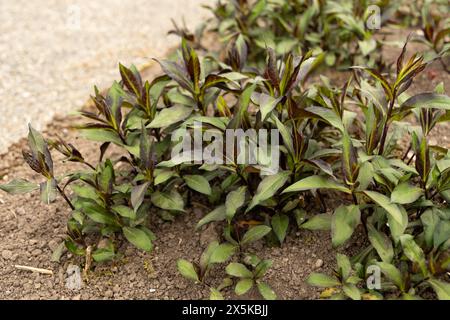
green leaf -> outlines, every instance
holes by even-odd
[[[377,44],[376,40],[372,38],[373,39],[369,39],[362,41],[358,41],[358,45],[359,45],[361,52],[363,56],[367,56],[370,53],[376,49]]]
[[[307,222],[303,223],[300,227],[305,229],[312,230],[331,230],[332,216],[328,214],[319,214],[310,218]]]
[[[293,142],[291,134],[283,123],[274,115],[271,115],[271,120],[275,121],[275,123],[283,139],[284,145],[288,150],[290,155],[295,158],[295,152],[293,144]]]
[[[200,193],[208,195],[211,195],[212,191],[209,183],[207,179],[200,175],[185,175],[183,177],[187,185],[192,189]]]
[[[235,214],[238,209],[243,206],[245,202],[245,197],[247,188],[246,186],[242,186],[237,189],[233,191],[232,191],[227,195],[225,203],[226,212],[226,216],[229,222],[230,221],[231,221]]]
[[[220,221],[224,220],[226,216],[226,212],[225,205],[221,205],[209,213],[198,222],[196,228],[197,229],[206,224],[215,221]]]
[[[173,190],[169,192],[162,192],[158,191],[154,192],[151,196],[151,200],[154,205],[162,209],[169,210],[180,211],[184,211],[184,203],[183,199],[179,193],[175,190]]]
[[[284,190],[282,193],[302,191],[316,189],[332,189],[340,191],[347,193],[352,193],[349,189],[342,185],[334,181],[329,178],[323,176],[319,176],[311,176],[298,181]]]
[[[154,184],[155,186],[165,182],[174,177],[178,175],[174,172],[170,170],[162,170],[158,169],[156,170],[160,170],[157,175],[155,171],[155,177]]]
[[[147,127],[150,128],[157,128],[166,127],[170,125],[183,120],[187,118],[192,112],[192,108],[187,107],[180,105],[175,105],[175,106],[168,108],[163,109],[157,114],[153,120]]]
[[[358,166],[356,151],[349,136],[347,132],[345,131],[342,138],[342,169],[344,174],[345,180],[347,184],[354,184],[355,177],[354,177],[357,172]]]
[[[103,224],[115,225],[117,224],[112,214],[107,210],[101,206],[91,199],[83,198],[79,197],[74,203],[75,208],[80,211],[84,213],[91,219],[95,222]]]
[[[271,228],[265,225],[258,225],[260,226],[255,226],[249,229],[244,235],[240,243],[242,245],[257,241],[257,240],[261,239],[266,235],[272,230]]]
[[[436,210],[432,209],[427,209],[420,217],[420,218],[422,222],[424,230],[424,239],[427,246],[430,247],[433,245],[433,240],[435,231],[437,226],[440,221],[439,215]]]
[[[57,183],[55,179],[54,178],[50,178],[45,182],[41,183],[40,186],[41,199],[45,204],[49,204],[53,202],[56,198],[57,194]]]
[[[233,285],[233,280],[229,277],[227,277],[223,279],[221,283],[217,288],[217,290],[223,290],[225,288],[229,287]]]
[[[285,184],[289,177],[290,173],[291,172],[286,171],[280,172],[276,174],[267,176],[262,180],[258,186],[256,193],[253,197],[246,211],[247,212],[249,211],[257,205],[264,201],[269,199]]]
[[[222,263],[228,260],[235,253],[237,249],[235,245],[228,243],[223,243],[216,247],[214,251],[212,253],[209,262],[212,263]]]
[[[327,123],[343,132],[345,131],[345,129],[341,119],[333,110],[322,107],[313,106],[313,107],[306,108],[306,111],[318,116],[319,118]]]
[[[450,221],[446,220],[442,220],[437,224],[433,237],[433,244],[435,248],[437,248],[442,244],[449,240],[450,238]]]
[[[129,227],[123,227],[122,229],[125,237],[127,240],[138,248],[148,252],[152,250],[153,246],[152,243],[152,239],[147,232],[139,228]]]
[[[206,269],[210,262],[210,260],[212,253],[216,250],[219,245],[218,241],[212,241],[208,246],[206,250],[201,255],[199,264],[201,269],[204,270]]]
[[[287,215],[283,214],[279,214],[277,213],[272,217],[271,222],[272,228],[280,243],[284,243],[283,242],[285,238],[289,223],[289,219]]]
[[[140,185],[134,186],[132,187],[131,193],[130,200],[133,207],[135,211],[139,208],[143,201],[145,197],[145,194],[148,189],[150,185],[150,182],[146,182]]]
[[[402,221],[403,222],[399,223],[394,219],[392,215],[388,214],[385,209],[379,207],[379,210],[382,210],[387,217],[389,229],[390,229],[391,236],[396,244],[400,241],[400,236],[403,235],[408,225],[408,214],[406,210],[405,210],[403,206],[398,207],[401,212],[402,216]]]
[[[235,287],[235,293],[238,295],[242,295],[249,291],[253,286],[254,283],[252,279],[248,279],[242,279],[238,281]]]
[[[233,263],[235,262],[231,263],[226,267],[226,272],[227,274],[235,277],[244,278],[253,278],[253,273],[244,265],[240,263]]]
[[[272,265],[272,261],[270,260],[264,260],[260,262],[259,262],[254,271],[254,277],[257,279],[262,278],[268,270]]]
[[[123,217],[128,218],[133,220],[136,218],[136,214],[134,210],[127,206],[123,205],[115,205],[111,207],[111,209]]]
[[[450,300],[450,284],[436,279],[431,279],[427,281],[433,288],[437,295],[439,300]]]
[[[114,184],[115,175],[113,166],[110,160],[106,160],[104,166],[102,165],[100,173],[98,175],[98,183],[101,188],[101,190],[105,192],[106,193],[110,193],[112,188],[113,182]]]
[[[424,93],[418,94],[410,98],[401,104],[400,110],[408,110],[416,108],[432,108],[439,109],[450,110],[450,98],[446,95],[428,92]]]
[[[200,122],[205,123],[203,124],[208,124],[217,128],[224,131],[226,130],[226,124],[228,123],[229,119],[225,117],[218,117],[198,116],[191,116],[187,122],[191,125],[191,123]]]
[[[39,187],[38,183],[33,183],[23,179],[15,179],[10,182],[6,184],[0,185],[0,190],[2,190],[8,193],[13,194],[21,194],[30,192],[38,189]]]
[[[67,249],[72,253],[76,255],[82,256],[85,255],[85,249],[79,246],[70,238],[69,238],[65,240],[64,243]]]
[[[36,130],[29,123],[28,143],[30,148],[32,152],[35,156],[39,153],[43,154],[44,155],[48,152],[48,148],[46,143],[45,140],[41,134],[41,133]]]
[[[115,254],[113,248],[102,248],[98,249],[92,253],[92,257],[96,262],[100,262],[112,260],[114,258]]]
[[[344,254],[337,253],[336,256],[337,265],[338,271],[341,276],[343,281],[348,281],[349,276],[350,278],[351,270],[352,270],[351,263],[348,257]]]
[[[380,268],[384,275],[392,281],[399,289],[403,291],[404,287],[402,275],[400,271],[393,265],[389,263],[383,262],[376,262],[376,263]]]
[[[111,142],[120,146],[124,145],[118,134],[114,131],[110,129],[92,128],[80,128],[79,130],[81,137],[92,141],[107,142]]]
[[[345,294],[353,300],[361,300],[361,295],[359,290],[355,285],[351,284],[344,284],[343,286],[343,290]]]
[[[224,300],[224,298],[222,294],[221,295],[220,291],[214,288],[210,288],[210,298],[208,299],[213,300]]]
[[[92,186],[88,184],[79,185],[73,184],[70,185],[70,186],[75,195],[80,196],[78,197],[88,198],[94,200],[101,205],[102,201],[98,195],[96,189]]]
[[[257,285],[258,290],[265,300],[276,300],[277,298],[276,294],[275,293],[266,283],[262,282],[258,282]]]
[[[177,262],[177,268],[181,275],[188,279],[192,280],[199,283],[199,279],[194,267],[192,263],[184,259],[178,259]]]
[[[341,204],[335,211],[332,217],[331,224],[332,239],[332,243],[334,247],[341,245],[350,238],[353,233],[355,228],[360,222],[360,218],[361,214],[358,206],[354,205],[345,206]]]
[[[250,23],[253,23],[264,11],[267,7],[267,1],[265,0],[258,0],[254,5],[252,8],[250,16],[248,18]],[[240,37],[242,37],[241,34]]]
[[[263,122],[264,123],[266,119],[269,114],[284,97],[275,98],[269,95],[262,93],[261,94],[259,98],[260,100],[259,102],[260,106],[261,118],[261,122]]]
[[[379,255],[383,262],[390,263],[394,257],[394,253],[392,243],[390,239],[383,233],[377,230],[369,223],[367,223],[368,235],[369,240]]]
[[[418,264],[424,276],[428,275],[428,271],[426,263],[425,255],[420,247],[415,241],[413,235],[405,234],[400,237],[400,241],[403,248],[403,252],[408,259],[413,262]]]
[[[386,79],[379,73],[374,69],[372,69],[364,67],[354,67],[357,68],[362,68],[382,85],[383,89],[391,102],[393,99],[393,93],[391,87]]]
[[[403,215],[399,208],[397,204],[391,203],[390,199],[382,194],[372,191],[364,191],[365,194],[376,203],[379,205],[388,212],[397,223],[402,224],[403,224]]]
[[[407,204],[415,202],[423,193],[422,189],[417,187],[412,186],[407,182],[403,182],[396,186],[393,191],[391,195],[391,201],[395,203],[402,204]]]
[[[306,281],[309,285],[326,288],[340,286],[341,284],[336,278],[320,273],[313,273],[311,274],[310,274]]]

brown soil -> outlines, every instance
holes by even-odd
[[[42,204],[37,193],[16,196],[0,193],[0,299],[201,299],[209,296],[208,288],[195,285],[181,277],[176,269],[176,259],[181,258],[197,260],[209,241],[220,236],[214,227],[204,227],[199,233],[194,230],[195,223],[206,213],[204,209],[194,207],[171,223],[163,221],[156,216],[152,217],[151,228],[157,236],[154,252],[144,253],[127,244],[120,248],[121,256],[113,262],[94,265],[89,273],[89,278],[78,291],[66,289],[67,271],[70,264],[83,266],[84,262],[78,258],[66,253],[59,263],[51,262],[52,252],[65,236],[65,225],[70,211],[61,199],[49,206]],[[318,297],[318,290],[307,285],[304,280],[313,271],[329,273],[334,266],[335,252],[332,248],[329,233],[292,230],[282,247],[267,247],[260,242],[251,247],[261,257],[273,260],[273,265],[266,278],[280,299],[314,299]],[[27,143],[24,139],[10,147],[7,153],[0,156],[0,183],[20,177],[39,182],[39,176],[29,169],[22,159],[21,150]],[[75,121],[73,117],[55,118],[45,132],[46,137],[58,134],[81,150],[87,159],[96,160],[97,150],[89,143],[78,138],[77,133],[68,127]],[[450,76],[441,71],[440,65],[434,63],[417,80],[414,88],[421,91],[432,90],[437,83],[443,81],[447,88],[450,84]],[[433,138],[437,144],[450,148],[450,131],[448,122],[434,129]],[[53,275],[45,275],[16,269],[13,265],[23,265],[53,270]],[[210,277],[210,285],[218,285],[223,277],[222,268],[215,268]],[[347,250],[360,246],[362,237],[355,236]],[[395,58],[399,49],[388,49],[386,56]],[[158,70],[151,68],[145,72],[147,77],[152,77]],[[251,292],[242,298],[260,298],[256,292]],[[225,293],[226,298],[237,298],[229,288]],[[74,170],[77,165],[65,164],[63,170]]]

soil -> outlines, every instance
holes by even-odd
[[[49,206],[42,204],[37,193],[15,196],[1,192],[0,197],[0,299],[201,299],[209,297],[209,290],[206,286],[194,285],[179,274],[176,268],[176,259],[183,258],[196,261],[211,239],[220,237],[215,228],[207,225],[197,233],[194,228],[196,223],[207,211],[202,207],[193,207],[172,222],[164,222],[156,216],[152,217],[150,226],[157,236],[152,253],[145,253],[126,243],[119,250],[121,256],[111,263],[94,264],[88,274],[88,278],[79,289],[68,289],[67,284],[70,279],[69,271],[76,265],[83,269],[84,261],[67,253],[62,256],[60,262],[51,262],[52,253],[65,236],[66,224],[70,211],[61,199]],[[273,265],[265,279],[281,299],[317,299],[320,291],[306,284],[305,279],[313,271],[330,273],[334,267],[335,251],[332,247],[329,232],[315,232],[304,230],[291,230],[284,244],[280,247],[267,247],[260,241],[251,248],[261,257],[272,259]],[[0,183],[20,177],[39,182],[39,177],[22,160],[21,151],[27,142],[23,139],[10,147],[7,153],[0,156]],[[88,160],[96,160],[98,150],[92,147],[92,143],[81,140],[69,126],[80,119],[73,117],[62,117],[54,119],[43,133],[47,136],[59,135],[76,146]],[[416,80],[413,90],[430,91],[442,80],[448,89],[450,77],[443,72],[439,64],[434,63]],[[448,122],[434,129],[432,138],[435,143],[450,148],[450,131]],[[17,269],[14,265],[22,265],[52,270],[54,275],[46,275]],[[222,268],[216,268],[211,272],[210,285],[218,285],[223,277]],[[361,246],[362,237],[355,236],[343,251],[350,251]],[[259,299],[259,295],[253,291],[239,298]],[[385,56],[395,58],[400,49],[394,48],[387,52]],[[146,77],[151,77],[160,71],[152,67],[146,71]],[[224,291],[225,298],[237,298],[230,288]],[[77,165],[65,164],[64,169],[74,170]]]

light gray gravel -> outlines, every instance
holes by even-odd
[[[143,65],[153,57],[161,57],[178,42],[178,37],[172,35],[168,36],[167,31],[173,28],[169,18],[181,19],[184,15],[188,27],[192,30],[204,19],[209,16],[209,12],[199,5],[213,0],[32,0],[0,0],[0,154],[6,152],[9,145],[26,135],[28,121],[38,129],[42,129],[55,115],[63,115],[80,107],[93,91],[93,85],[106,86],[113,80],[118,78],[118,63]]]

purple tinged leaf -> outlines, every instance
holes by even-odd
[[[141,97],[141,93],[142,83],[140,77],[137,77],[132,71],[121,64],[119,64],[120,74],[125,87],[137,97]]]
[[[194,88],[191,82],[188,77],[190,77],[189,76],[184,68],[178,64],[174,62],[170,61],[160,61],[156,60],[161,66],[161,67],[166,74],[172,79],[178,83],[181,87],[193,93],[195,92]]]
[[[144,200],[145,194],[150,185],[150,182],[145,182],[145,183],[133,187],[131,191],[131,204],[136,212]]]
[[[278,73],[276,57],[274,50],[272,48],[268,48],[267,50],[268,54],[268,60],[267,64],[266,73],[267,77],[270,79],[271,83],[274,87],[278,89],[280,81]]]

